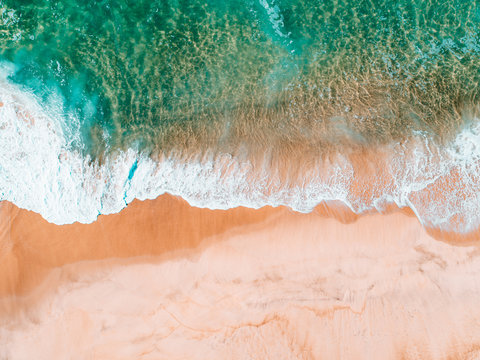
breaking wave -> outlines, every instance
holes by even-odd
[[[480,121],[474,117],[468,120],[453,140],[441,147],[432,141],[426,132],[414,131],[405,141],[372,146],[356,156],[339,152],[333,156],[319,159],[302,168],[295,180],[281,175],[290,172],[289,162],[285,160],[283,170],[273,166],[266,153],[262,159],[255,160],[213,149],[199,153],[186,153],[181,150],[153,155],[132,148],[110,152],[101,162],[81,153],[72,146],[72,136],[66,129],[75,128],[75,118],[61,111],[61,106],[45,105],[33,94],[9,82],[5,77],[0,84],[0,198],[41,214],[46,220],[58,224],[77,222],[87,223],[95,221],[98,215],[118,212],[134,199],[152,199],[166,192],[182,197],[194,206],[221,209],[243,206],[254,208],[284,205],[300,212],[310,212],[321,202],[335,200],[341,201],[357,213],[374,210],[383,211],[390,204],[411,208],[425,226],[464,233],[476,229],[480,223]]]

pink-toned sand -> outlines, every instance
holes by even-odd
[[[135,202],[119,214],[102,216],[94,224],[58,226],[47,223],[38,215],[3,202],[0,217],[0,359],[275,359],[480,359],[480,251],[471,234],[468,244],[451,236],[440,241],[428,235],[415,218],[398,211],[386,215],[374,214],[357,218],[336,207],[320,207],[313,214],[298,214],[283,208],[254,210],[242,208],[220,211],[192,208],[182,200],[166,195],[153,201]]]

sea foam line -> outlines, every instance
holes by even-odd
[[[367,178],[360,182],[361,191],[351,191],[358,179],[355,166],[340,154],[332,165],[321,164],[307,171],[302,184],[286,184],[266,169],[259,171],[248,161],[241,161],[229,154],[208,154],[194,160],[179,160],[174,156],[164,156],[157,160],[132,149],[111,155],[100,165],[71,148],[65,133],[65,122],[74,123],[74,119],[69,118],[59,110],[46,109],[33,95],[4,80],[0,85],[0,175],[0,199],[12,202],[18,206],[41,214],[46,220],[58,224],[66,224],[76,222],[89,223],[95,221],[98,215],[118,212],[135,199],[153,199],[164,193],[180,196],[194,206],[215,209],[226,209],[238,206],[257,208],[267,205],[275,206],[286,205],[298,212],[310,212],[322,201],[340,200],[357,213],[376,209],[382,211],[388,203],[411,207],[424,225],[459,232],[467,232],[477,228],[480,222],[480,123],[476,121],[459,133],[455,141],[448,148],[440,149],[428,140],[428,134],[417,132],[405,143],[392,145],[383,150],[387,155],[385,169],[375,174],[376,178]],[[455,173],[454,182],[448,177]]]

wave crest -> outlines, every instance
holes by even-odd
[[[101,164],[71,148],[64,130],[66,117],[58,111],[47,109],[32,95],[5,81],[0,85],[0,199],[10,201],[21,207],[40,213],[48,221],[58,224],[65,224],[77,221],[85,223],[93,222],[99,214],[117,213],[136,197],[141,200],[154,198],[166,192],[180,196],[194,206],[215,209],[226,209],[238,206],[257,208],[267,205],[275,206],[284,205],[300,212],[310,212],[321,202],[336,200],[343,202],[356,213],[374,210],[383,211],[390,204],[411,208],[424,225],[463,233],[476,229],[480,223],[480,198],[480,123],[475,119],[459,133],[450,145],[439,147],[423,132],[414,132],[405,142],[380,146],[318,160],[302,168],[301,173],[291,180],[280,174],[289,172],[289,160],[285,159],[283,170],[272,167],[266,153],[263,158],[254,160],[212,150],[202,154],[185,154],[180,151],[152,156],[130,149],[109,154]]]

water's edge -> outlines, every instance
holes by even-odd
[[[118,212],[135,199],[153,199],[164,193],[180,196],[193,206],[214,209],[226,209],[239,206],[254,208],[285,205],[298,212],[310,212],[319,204],[326,201],[340,201],[356,213],[374,210],[383,211],[390,203],[401,207],[410,207],[425,226],[463,233],[476,229],[480,223],[480,180],[480,125],[475,121],[458,133],[454,141],[443,148],[436,145],[422,132],[413,133],[406,142],[373,147],[356,156],[341,154],[296,167],[286,156],[285,161],[272,164],[267,153],[261,158],[252,159],[243,156],[216,151],[188,154],[179,151],[154,156],[131,149],[110,154],[100,163],[71,149],[61,125],[66,116],[43,107],[35,96],[5,81],[0,88],[0,142],[0,199],[9,201],[20,207],[39,213],[48,221],[58,224],[66,224],[75,222],[88,223],[95,221],[98,215]]]

